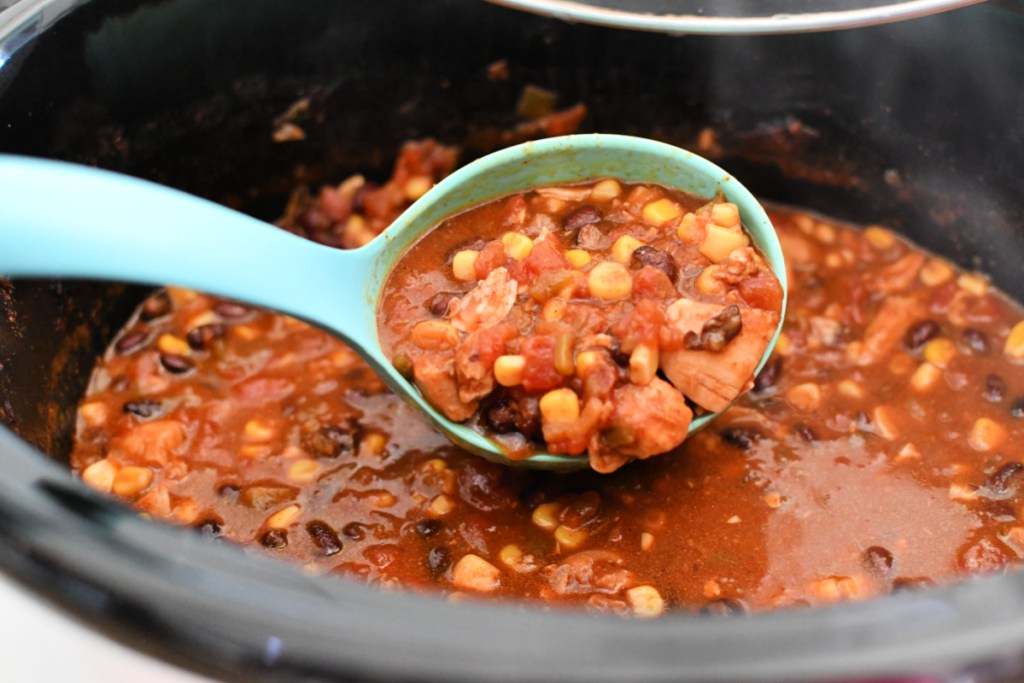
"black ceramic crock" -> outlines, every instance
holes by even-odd
[[[881,222],[965,266],[982,269],[1015,298],[1024,298],[1024,18],[1021,4],[983,5],[904,23],[837,33],[767,37],[673,37],[567,24],[471,0],[219,0],[25,0],[0,17],[0,151],[73,160],[156,180],[273,219],[292,187],[340,179],[357,170],[384,178],[402,140],[429,135],[463,146],[465,159],[488,150],[515,121],[515,100],[526,83],[557,91],[560,105],[587,104],[583,129],[644,135],[699,149],[736,174],[760,196],[858,222]],[[75,409],[94,360],[146,291],[98,283],[17,282],[0,284],[0,448],[0,569],[102,631],[160,657],[211,675],[238,680],[626,681],[855,680],[974,680],[1010,678],[1024,669],[1024,573],[829,608],[724,618],[680,614],[649,622],[485,604],[453,604],[426,597],[376,591],[346,580],[311,577],[297,569],[137,517],[129,509],[89,490],[66,471]],[[301,97],[309,98],[304,141],[274,144],[274,120]],[[487,65],[505,59],[510,79],[489,80]]]

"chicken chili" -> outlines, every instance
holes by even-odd
[[[1024,310],[993,289],[982,275],[962,272],[877,226],[861,231],[803,213],[772,209],[789,268],[790,297],[784,333],[753,389],[710,426],[667,455],[638,462],[606,476],[587,471],[564,475],[506,469],[460,451],[436,434],[340,342],[298,321],[186,290],[160,291],[143,304],[97,365],[79,412],[72,466],[90,486],[118,497],[152,518],[172,521],[323,573],[339,574],[382,586],[438,592],[454,600],[473,596],[647,616],[678,609],[720,614],[859,599],[976,573],[1003,571],[1024,559],[1024,464],[1017,446],[1024,438]],[[353,182],[292,204],[284,227],[329,239],[375,223],[359,194],[362,182]],[[432,173],[419,146],[400,160],[405,179],[387,184],[393,212],[407,179]]]
[[[589,456],[591,466],[600,473],[613,471],[632,458],[645,458],[674,449],[686,438],[694,410],[719,412],[753,385],[753,375],[777,329],[783,294],[778,280],[743,229],[735,203],[702,200],[658,186],[606,179],[586,184],[544,187],[481,205],[446,220],[425,235],[399,260],[385,284],[379,313],[381,340],[395,367],[412,379],[430,403],[454,421],[465,422],[498,439],[512,456],[531,454],[540,443],[551,453]]]

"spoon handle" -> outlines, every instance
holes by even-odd
[[[112,280],[157,285],[179,285],[287,313],[323,327],[364,349],[375,345],[374,294],[365,288],[378,248],[341,251],[313,243],[223,206],[166,187],[115,173],[55,161],[0,155],[0,274],[10,277],[46,277]]]

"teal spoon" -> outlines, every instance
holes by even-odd
[[[380,348],[376,315],[382,287],[393,264],[418,237],[450,215],[482,202],[539,186],[605,177],[670,186],[707,198],[720,191],[740,208],[742,221],[786,288],[784,260],[775,231],[760,204],[739,182],[711,162],[679,148],[646,139],[616,135],[590,134],[545,139],[508,148],[474,161],[443,180],[405,211],[381,236],[359,249],[344,251],[319,245],[217,204],[157,184],[93,168],[40,159],[0,155],[0,272],[8,277],[73,278],[181,286],[275,310],[309,322],[340,338],[366,360],[391,388],[422,412],[455,444],[495,462],[556,470],[585,468],[587,458],[539,453],[524,460],[510,460],[497,443],[461,424],[450,421],[423,399],[418,390],[395,370]],[[692,420],[691,432],[704,427],[715,415],[707,414]],[[757,369],[768,359],[779,330]]]

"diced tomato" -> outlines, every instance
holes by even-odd
[[[501,225],[506,230],[514,230],[520,227],[525,219],[527,205],[523,194],[517,194],[507,199],[502,209],[501,216]]]
[[[664,314],[658,304],[647,299],[637,302],[635,309],[616,324],[613,331],[620,341],[621,349],[628,354],[638,345],[644,343],[656,348],[659,346],[660,330],[664,322]]]
[[[518,331],[514,325],[506,322],[481,331],[466,339],[475,338],[476,342],[479,361],[487,368],[492,367],[496,359],[505,353],[506,343],[517,336]]]
[[[633,297],[640,299],[674,299],[680,297],[678,292],[665,272],[651,266],[645,266],[636,273],[633,282]]]
[[[241,382],[233,388],[232,392],[236,398],[243,401],[264,402],[278,401],[290,395],[295,389],[295,383],[287,379],[272,377],[258,377]]]
[[[778,281],[773,276],[760,276],[741,280],[737,285],[737,289],[742,299],[749,305],[755,308],[777,312],[781,310],[783,294],[782,289]]]
[[[570,265],[563,255],[562,251],[555,238],[550,236],[537,241],[527,257],[522,262],[523,267],[535,277],[543,272],[556,270],[569,269]]]
[[[570,134],[576,131],[583,118],[585,117],[587,110],[584,104],[580,103],[568,109],[549,114],[541,118],[538,122],[543,131],[549,136],[558,136]]]
[[[526,338],[521,345],[520,353],[525,357],[525,366],[522,386],[526,391],[533,392],[545,391],[560,386],[563,382],[563,377],[557,370],[554,363],[554,351],[556,343],[556,337],[544,335]]]
[[[505,254],[504,246],[500,240],[495,240],[488,243],[480,253],[476,260],[474,267],[478,279],[483,280],[496,268],[507,266],[507,258]]]

